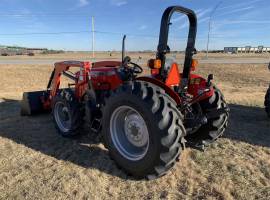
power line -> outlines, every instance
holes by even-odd
[[[105,13],[101,15],[99,14],[87,13],[83,13],[79,12],[81,13],[30,13],[25,14],[21,13],[22,14],[14,13],[0,13],[0,16],[3,17],[13,17],[17,19],[20,18],[37,17],[65,17],[63,18],[70,17],[88,17],[88,18],[92,16],[98,17],[102,16],[117,17],[114,15],[109,13]]]
[[[87,34],[93,33],[93,32],[93,31],[63,31],[65,32],[37,32],[19,33],[0,33],[0,36],[19,36],[36,35],[59,35],[70,34],[74,34],[89,33]],[[132,37],[149,38],[157,39],[160,37],[156,35],[153,35],[140,34],[124,33],[119,32],[101,31],[94,31],[96,34],[116,35],[120,35],[121,36],[126,35]],[[187,39],[186,37],[171,37],[171,39],[178,40]]]
[[[55,35],[70,34],[75,34],[86,33],[90,33],[93,31],[73,31],[71,32],[40,32],[24,33],[4,33],[2,34],[1,32],[0,36],[18,36],[33,35]]]
[[[27,16],[25,17],[32,16],[88,16],[91,14],[88,12],[69,12],[71,13],[63,12],[46,12],[48,13],[42,12],[35,12],[23,13],[20,11],[15,11],[11,12],[0,12],[0,16],[23,16],[21,17]]]
[[[75,34],[90,34],[94,32],[92,31],[83,30],[81,31],[70,31],[52,32],[34,32],[16,33],[0,33],[0,36],[18,36],[45,35],[56,35]],[[127,33],[116,32],[106,31],[101,31],[95,30],[94,33],[97,34],[113,35],[117,35],[121,36],[126,35],[130,37],[149,38],[157,39],[160,37],[156,35],[139,34]],[[210,33],[210,37],[213,38],[227,38],[234,39],[232,38],[238,39],[238,37],[230,36],[222,36],[211,34]],[[171,35],[170,40],[187,40],[187,37],[182,37],[172,36]],[[197,37],[197,39],[207,39],[207,36],[203,36],[205,37]]]
[[[159,38],[159,37],[155,35],[139,34],[125,33],[126,34],[118,32],[101,31],[94,31],[97,33],[104,34],[108,34],[121,35],[125,35],[133,37],[137,37],[152,38]]]
[[[54,32],[37,32],[19,33],[0,33],[0,36],[17,36],[34,35],[55,35],[68,34],[72,34],[89,33],[93,33],[93,31],[88,31],[84,30],[86,31],[72,31]],[[94,31],[94,33],[101,34],[125,35],[124,33],[117,32],[103,31]],[[154,38],[158,38],[158,36],[153,35],[135,34],[126,34],[126,35],[136,37],[145,37],[143,38],[149,37]]]

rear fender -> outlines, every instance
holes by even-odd
[[[191,74],[190,77],[190,79],[188,87],[188,93],[192,95],[194,100],[198,95],[200,95],[207,89],[209,89],[209,91],[204,93],[197,101],[200,101],[209,98],[214,94],[214,90],[213,86],[208,87],[207,84],[207,80],[200,76],[195,74]]]
[[[173,98],[177,105],[180,105],[182,101],[181,100],[181,99],[177,93],[175,92],[169,87],[162,82],[154,78],[150,77],[140,77],[136,78],[136,80],[148,82],[153,84],[165,90],[166,93],[172,98]]]

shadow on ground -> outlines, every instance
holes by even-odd
[[[265,112],[264,108],[239,105],[232,104],[229,105],[231,110],[230,114],[229,125],[224,137],[230,139],[255,145],[270,148],[270,120],[267,116]]]
[[[117,176],[123,179],[132,178],[127,176],[124,173],[117,169],[114,163],[109,157],[107,151],[99,145],[100,140],[96,135],[84,133],[81,137],[74,139],[63,138],[57,134],[49,114],[31,117],[20,117],[20,106],[19,102],[14,100],[5,99],[0,104],[0,137],[6,138],[32,149],[53,157],[59,160],[64,160],[86,168],[94,168],[114,176]],[[225,135],[226,138],[251,144],[266,147],[270,147],[270,119],[267,118],[263,108],[252,107],[237,105],[230,105],[231,113],[229,126]]]
[[[74,138],[64,138],[58,134],[53,124],[51,115],[47,114],[28,117],[24,117],[20,116],[20,102],[15,100],[5,99],[0,104],[0,137],[7,138],[19,144],[60,160],[67,161],[83,167],[97,169],[111,175],[119,177],[123,179],[132,179],[116,167],[115,163],[110,158],[107,151],[100,143],[100,137],[96,134],[87,133],[87,132],[81,134],[81,136]]]

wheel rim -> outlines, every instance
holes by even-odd
[[[148,150],[149,146],[149,135],[147,127],[145,122],[142,116],[134,109],[128,106],[121,106],[114,110],[111,116],[110,123],[110,135],[113,143],[115,147],[122,156],[129,160],[136,161],[142,159],[146,154]]]
[[[71,125],[71,120],[70,113],[68,108],[65,104],[61,102],[57,102],[54,107],[54,117],[57,124],[59,128],[62,132],[66,132],[70,131]]]

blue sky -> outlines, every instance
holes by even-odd
[[[128,34],[127,45],[128,50],[155,50],[157,46],[160,22],[162,13],[166,7],[173,5],[181,5],[193,9],[197,13],[199,22],[196,47],[204,50],[206,46],[209,17],[211,12],[219,1],[215,0],[136,0],[0,0],[0,44],[5,45],[15,45],[31,47],[43,47],[56,49],[73,50],[91,50],[91,16],[95,16],[96,40],[96,50],[119,50],[121,47],[121,38],[123,34]],[[223,0],[213,16],[210,41],[210,49],[223,49],[224,46],[244,46],[249,45],[256,46],[261,45],[270,46],[270,0]],[[171,38],[170,43],[171,49],[180,50],[184,50],[186,40],[188,24],[187,19],[180,15],[175,15],[172,20],[173,22],[170,33]]]

